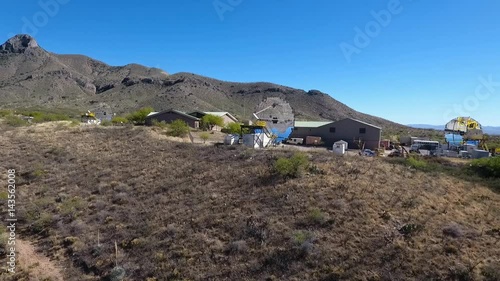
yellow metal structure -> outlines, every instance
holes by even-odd
[[[81,115],[81,122],[91,124],[99,124],[100,122],[100,120],[96,118],[95,113],[94,113],[89,110],[85,113]]]
[[[266,127],[267,124],[266,121],[258,120],[256,122],[255,120],[255,125],[258,126]]]

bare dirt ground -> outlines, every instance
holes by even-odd
[[[63,276],[60,271],[60,267],[43,254],[36,251],[35,246],[30,242],[23,240],[16,240],[16,249],[18,252],[18,258],[19,266],[22,270],[27,272],[30,276],[29,281],[42,281],[46,280],[57,281],[64,281]]]

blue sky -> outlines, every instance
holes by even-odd
[[[500,125],[500,16],[500,1],[492,0],[467,1],[463,0],[311,0],[184,0],[170,1],[24,0],[22,6],[13,0],[2,4],[0,34],[5,42],[11,34],[26,33],[33,34],[41,46],[52,52],[84,54],[112,65],[135,63],[161,68],[170,73],[185,71],[229,81],[245,82],[266,81],[306,90],[318,89],[357,110],[405,124],[414,123],[442,124],[459,115],[472,116],[484,125]]]

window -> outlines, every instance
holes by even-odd
[[[329,133],[335,133],[336,132],[336,128],[334,127],[330,127],[329,131],[331,132]]]
[[[360,134],[365,134],[366,132],[366,128],[360,128],[359,131]]]

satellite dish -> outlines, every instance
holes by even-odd
[[[445,132],[453,134],[457,134],[463,136],[464,139],[475,140],[482,140],[484,136],[480,123],[474,119],[470,117],[457,117],[448,122],[445,126]]]
[[[294,125],[294,115],[293,110],[289,103],[283,99],[278,97],[268,97],[257,106],[253,115],[257,120],[265,122],[268,130],[274,134],[278,136],[277,141],[285,139],[291,134],[291,129]]]

